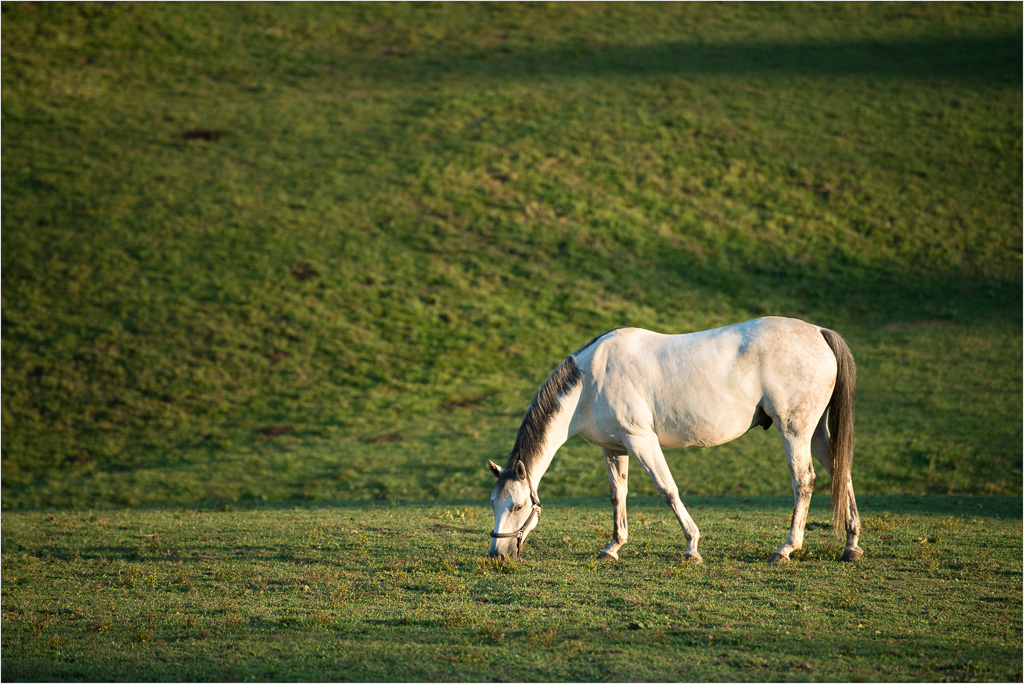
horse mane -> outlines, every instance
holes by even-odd
[[[573,356],[569,356],[549,377],[535,394],[527,410],[517,434],[506,468],[507,472],[513,473],[516,462],[521,461],[529,473],[541,457],[546,433],[549,424],[559,410],[562,397],[568,394],[582,382],[582,374],[576,364]]]
[[[582,382],[583,376],[575,361],[576,356],[612,331],[608,331],[596,337],[565,359],[536,392],[527,410],[517,434],[513,447],[506,466],[506,473],[512,474],[516,463],[521,461],[529,473],[533,468],[541,457],[548,426],[559,410],[562,397],[570,393]]]

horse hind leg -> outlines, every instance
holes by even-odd
[[[674,512],[683,530],[687,540],[687,547],[683,557],[686,562],[699,563],[703,560],[697,550],[700,534],[696,525],[681,502],[676,485],[669,469],[656,434],[649,437],[629,438],[626,442],[626,447],[629,452],[640,464],[651,479],[663,498]]]
[[[844,561],[855,561],[859,559],[863,556],[863,550],[859,547],[858,542],[860,531],[859,515],[856,504],[852,481],[848,481],[846,489],[847,493],[847,504],[849,507],[849,517],[846,532],[847,538],[842,559]]]
[[[603,450],[607,466],[610,491],[613,508],[613,537],[610,543],[599,553],[599,560],[618,560],[618,550],[628,541],[628,532],[626,506],[626,500],[628,488],[628,472],[629,458],[628,454],[616,453],[608,449]]]
[[[852,481],[848,481],[846,489],[846,505],[849,511],[846,528],[846,543],[842,560],[847,561],[856,561],[863,555],[863,550],[859,547],[858,542],[861,529],[858,511],[853,488]],[[833,476],[833,464],[826,417],[823,415],[813,435],[811,447],[813,455],[824,467],[830,478]]]
[[[811,440],[800,434],[782,435],[787,463],[791,473],[794,496],[794,508],[790,529],[785,543],[773,552],[769,558],[769,562],[788,561],[791,553],[802,547],[807,516],[815,479],[815,474],[811,457]]]

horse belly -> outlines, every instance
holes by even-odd
[[[731,412],[726,411],[703,414],[691,411],[683,413],[678,413],[670,411],[656,417],[654,429],[663,448],[709,447],[726,443],[737,438],[750,429],[756,410],[755,406],[749,409],[738,407]]]
[[[706,447],[726,443],[744,434],[753,424],[763,392],[756,366],[750,356],[739,352],[739,343],[726,339],[718,344],[705,346],[674,358],[663,356],[658,369],[659,381],[652,384],[654,430],[664,448]]]

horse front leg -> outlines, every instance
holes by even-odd
[[[609,484],[613,509],[613,537],[610,543],[599,553],[599,560],[618,560],[618,550],[628,541],[628,532],[626,506],[626,501],[628,486],[628,470],[629,458],[628,454],[615,453],[606,448],[603,451],[608,471]]]
[[[660,494],[673,511],[682,528],[687,540],[687,548],[683,557],[686,562],[701,563],[703,559],[697,551],[697,547],[700,536],[699,530],[682,503],[678,493],[678,489],[668,467],[657,434],[644,437],[631,437],[626,440],[626,447],[637,460],[654,483]]]

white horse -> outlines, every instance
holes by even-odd
[[[757,426],[778,428],[791,474],[795,503],[790,530],[784,544],[771,554],[769,561],[788,561],[792,551],[800,549],[815,476],[812,454],[830,474],[833,529],[837,536],[847,535],[843,560],[856,560],[864,553],[857,544],[861,528],[851,478],[855,381],[855,363],[846,342],[835,332],[794,319],[767,317],[716,329],[683,335],[666,335],[635,328],[617,329],[598,337],[568,357],[538,390],[522,422],[506,468],[488,462],[498,482],[490,498],[495,520],[490,551],[491,557],[516,558],[528,534],[538,524],[541,510],[537,487],[559,447],[575,434],[604,449],[613,506],[613,538],[598,557],[617,560],[619,550],[627,541],[626,501],[629,454],[637,460],[675,514],[687,539],[686,561],[702,562],[698,549],[699,531],[683,504],[661,448],[702,447],[726,443]]]

